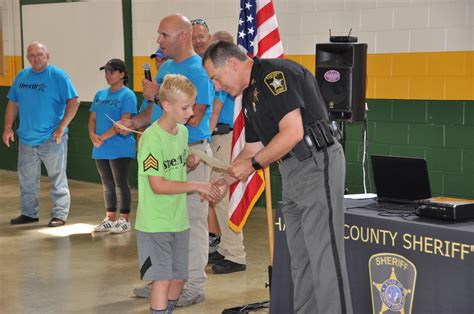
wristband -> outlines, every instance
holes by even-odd
[[[252,166],[255,170],[259,170],[263,168],[262,167],[258,161],[257,162],[254,155],[251,159]]]

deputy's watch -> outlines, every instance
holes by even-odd
[[[252,166],[255,170],[259,170],[263,168],[262,167],[258,161],[257,162],[254,155],[251,159]]]
[[[159,98],[159,94],[158,93],[154,95],[154,103],[159,104],[160,99]]]

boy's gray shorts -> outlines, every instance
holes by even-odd
[[[186,280],[188,276],[189,242],[189,229],[181,232],[162,232],[152,233],[142,232],[137,230],[137,247],[141,279],[144,280]]]

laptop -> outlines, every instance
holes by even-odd
[[[417,200],[431,198],[431,193],[427,164],[425,159],[419,158],[377,155],[371,155],[372,167],[378,202],[401,204],[412,204]]]

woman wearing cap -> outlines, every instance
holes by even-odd
[[[95,161],[103,186],[106,211],[106,216],[100,224],[93,229],[97,232],[109,231],[113,233],[122,233],[130,230],[131,226],[128,219],[131,205],[131,196],[128,178],[130,160],[136,156],[136,143],[132,134],[124,136],[115,132],[111,119],[115,121],[123,119],[129,119],[137,113],[137,100],[135,95],[129,88],[125,86],[128,80],[128,73],[124,61],[117,59],[112,59],[99,69],[105,71],[105,78],[110,87],[99,90],[96,94],[90,109],[90,115],[88,127],[89,135],[93,145],[92,157]],[[117,203],[117,197],[120,201],[120,218],[116,221]]]

